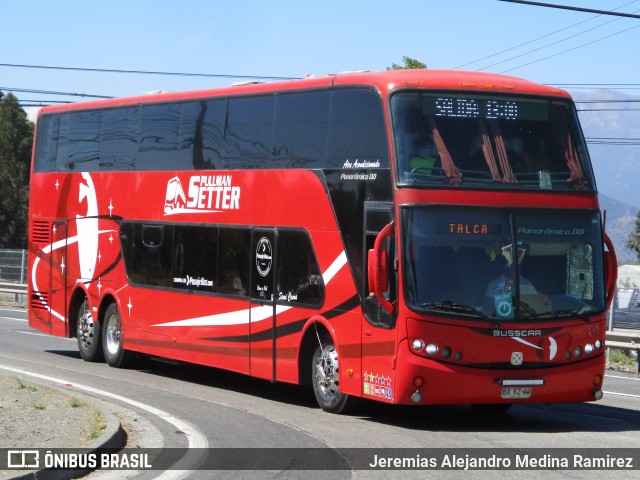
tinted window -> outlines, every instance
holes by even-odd
[[[323,163],[326,159],[326,150],[329,110],[331,95],[330,91],[323,91],[281,95],[276,97],[276,106],[272,168],[284,168],[291,167],[310,168],[317,167],[319,162]]]
[[[218,286],[217,290],[219,293],[243,296],[247,294],[247,290],[249,283],[248,275],[249,269],[249,253],[246,249],[250,243],[250,229],[226,228],[220,230],[218,270]]]
[[[97,169],[100,151],[100,141],[102,125],[102,111],[89,111],[63,115],[60,119],[57,158],[57,167],[59,171],[72,170],[80,171]]]
[[[178,137],[180,110],[180,104],[145,105],[141,110],[140,125],[140,134],[138,148],[138,156],[136,162],[136,170],[169,170],[181,167],[176,163],[176,153],[178,146]]]
[[[214,169],[220,165],[222,138],[224,127],[224,102],[207,102],[203,101],[186,103],[181,106],[178,145],[178,150],[177,154],[180,159],[181,168],[206,169]]]
[[[274,113],[274,96],[241,98],[231,98],[228,103],[227,129],[225,135],[223,168],[258,168],[264,165],[266,160],[271,159],[271,149]]]
[[[56,161],[58,141],[58,135],[60,116],[43,116],[39,119],[37,129],[37,138],[35,160],[34,171],[56,171]]]
[[[132,283],[167,287],[172,285],[172,277],[173,243],[172,239],[173,225],[145,224],[122,222],[120,228],[120,235],[124,259],[127,272]]]
[[[128,107],[124,108],[113,109],[104,111],[103,115],[102,138],[100,152],[100,165],[102,170],[133,170],[135,167],[135,162],[138,145],[139,115],[139,107]]]
[[[284,230],[279,232],[278,278],[277,283],[278,301],[282,302],[315,305],[322,305],[324,283],[314,253],[309,236],[304,231],[292,231]]]
[[[176,288],[208,292],[216,291],[218,239],[218,228],[214,226],[194,226],[176,225],[174,229],[173,258],[173,286]]]
[[[328,162],[331,166],[342,168],[347,160],[353,164],[356,160],[360,162],[380,162],[379,167],[388,167],[388,153],[385,124],[380,96],[375,92],[367,90],[335,90],[333,94],[329,127],[329,141]]]

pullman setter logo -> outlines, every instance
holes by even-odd
[[[240,208],[241,187],[231,185],[233,179],[231,175],[198,175],[190,177],[186,195],[178,176],[174,177],[168,181],[165,199],[164,210],[165,216],[187,213],[217,213],[227,210],[236,210]]]

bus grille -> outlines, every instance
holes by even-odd
[[[48,221],[44,220],[34,220],[32,225],[31,234],[32,242],[48,245],[51,241],[51,231],[50,226]]]
[[[49,304],[49,292],[35,291],[31,295],[31,308],[35,310],[42,310],[46,311]]]

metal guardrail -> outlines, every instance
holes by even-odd
[[[21,284],[10,282],[0,282],[0,293],[11,293],[22,294],[27,295],[27,284]]]
[[[605,346],[611,348],[618,348],[630,350],[640,350],[640,332],[622,331],[607,331],[606,337]]]
[[[22,284],[10,282],[0,282],[0,294],[14,294],[16,302],[21,306],[26,306],[27,284]]]

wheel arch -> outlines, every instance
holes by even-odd
[[[303,329],[303,333],[298,355],[298,383],[302,385],[311,385],[312,381],[310,367],[314,352],[318,344],[318,336],[323,340],[331,340],[335,344],[335,337],[333,329],[328,321],[323,317],[319,315],[315,315],[309,319]]]
[[[75,289],[72,294],[69,304],[67,318],[68,316],[68,327],[67,338],[77,338],[78,319],[76,314],[85,299],[89,299],[88,291],[85,288],[84,284],[80,284]]]

